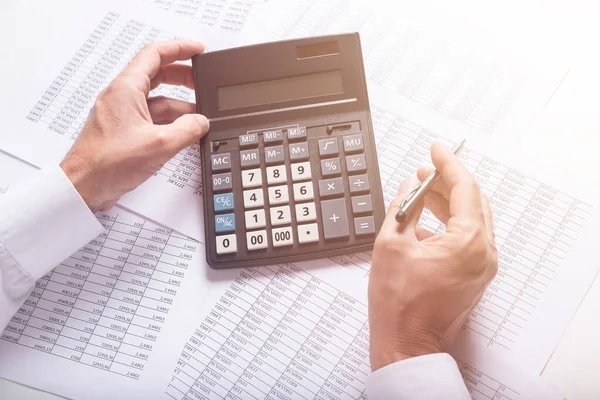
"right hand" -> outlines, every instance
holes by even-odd
[[[473,308],[479,301],[497,271],[497,253],[495,245],[492,214],[487,197],[482,193],[476,181],[455,155],[439,144],[433,144],[431,151],[432,159],[436,169],[441,172],[442,177],[425,196],[424,203],[418,206],[403,225],[396,223],[395,216],[402,201],[417,184],[416,180],[403,182],[396,197],[390,205],[387,216],[375,243],[369,285],[369,313],[371,352],[371,366],[374,371],[394,362],[413,357],[446,351]],[[445,232],[434,235],[417,224],[424,205],[446,226]],[[422,181],[428,176],[432,168],[418,170],[418,178]]]

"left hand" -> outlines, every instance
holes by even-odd
[[[161,84],[179,85],[194,89],[192,66],[173,63],[179,60],[186,60],[204,51],[205,47],[202,43],[191,41],[168,41],[146,45],[129,64],[99,95],[78,138],[60,165],[79,193],[92,211],[105,210],[114,205],[122,195],[134,189],[149,178],[179,151],[198,141],[209,130],[209,123],[206,117],[195,113],[195,104],[163,97],[148,98],[149,92]]]

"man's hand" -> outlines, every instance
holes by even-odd
[[[402,226],[395,221],[395,216],[402,201],[417,184],[416,180],[402,182],[398,195],[391,204],[385,221],[375,243],[369,286],[369,313],[371,348],[371,366],[374,371],[398,360],[445,351],[453,340],[472,309],[478,302],[497,271],[497,254],[494,238],[492,214],[487,197],[482,193],[474,178],[452,153],[439,144],[434,144],[431,151],[432,159],[436,169],[442,173],[442,177],[425,197],[424,204],[446,227],[446,231],[436,235],[417,225],[423,207],[422,203]],[[418,176],[422,182],[429,174],[432,169],[419,169]]]
[[[189,41],[170,41],[146,45],[121,73],[99,95],[78,138],[62,162],[61,167],[92,211],[105,210],[115,204],[122,195],[134,189],[149,178],[171,158],[184,148],[198,141],[209,130],[209,122],[204,116],[195,114],[195,104],[163,97],[148,98],[149,92],[162,83],[194,88],[192,70],[190,66],[175,63],[175,61],[190,59],[193,55],[201,53],[206,49],[202,43]]]

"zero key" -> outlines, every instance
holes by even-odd
[[[338,199],[328,200],[321,202],[322,225],[325,239],[333,239],[347,237],[349,236],[349,228],[347,215],[346,202],[346,198],[342,198]]]

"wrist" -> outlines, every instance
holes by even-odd
[[[102,202],[97,194],[98,191],[93,182],[92,175],[92,170],[86,162],[81,158],[75,155],[70,155],[68,154],[60,164],[60,167],[63,171],[81,197],[93,213],[99,210]]]

